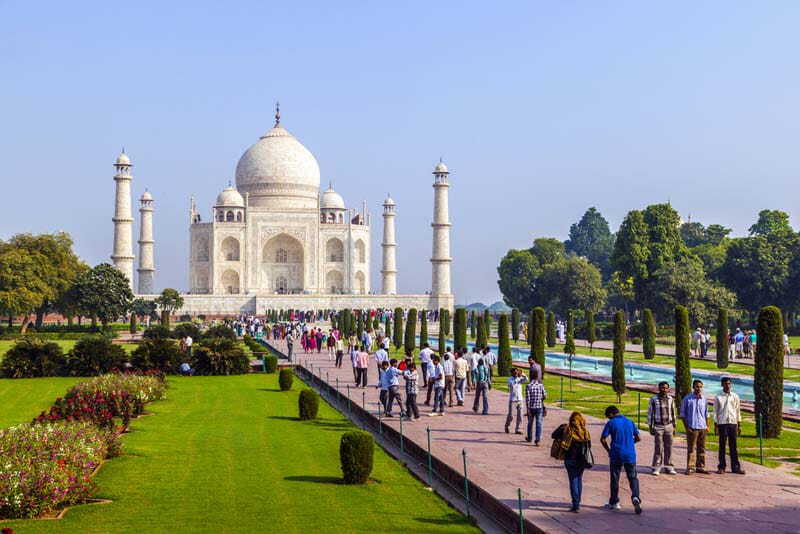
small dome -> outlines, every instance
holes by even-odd
[[[125,152],[123,151],[118,157],[116,160],[115,164],[118,165],[131,165],[131,162],[129,158]]]
[[[320,206],[323,209],[338,209],[345,210],[345,204],[342,197],[337,193],[333,189],[331,184],[328,189],[321,195]]]
[[[154,199],[149,191],[145,191],[142,195],[140,199],[140,200],[147,201],[151,201]]]
[[[218,196],[216,202],[216,206],[237,207],[244,207],[244,200],[241,194],[233,187],[229,186],[224,189]]]
[[[383,205],[386,206],[393,206],[395,205],[395,201],[389,196],[387,194],[387,197],[384,202]]]
[[[433,172],[434,174],[445,173],[449,173],[449,171],[446,165],[440,160],[436,166]]]

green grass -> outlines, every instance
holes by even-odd
[[[253,532],[307,533],[312,532],[477,532],[466,519],[425,488],[400,465],[377,447],[372,482],[363,486],[341,486],[338,449],[341,434],[354,427],[324,402],[317,421],[305,422],[296,421],[299,380],[290,393],[278,392],[276,375],[254,374],[228,377],[171,378],[168,399],[148,405],[154,415],[134,421],[134,432],[124,437],[125,455],[105,464],[96,477],[98,488],[97,497],[111,499],[112,504],[80,506],[69,511],[61,521],[19,521],[1,524],[23,533]],[[30,398],[31,386],[20,381],[1,381],[0,391],[10,389],[8,396]],[[55,379],[37,379],[43,384],[37,394],[55,396],[43,385]]]
[[[576,379],[572,379],[571,391],[569,378],[563,377],[563,408],[579,412],[605,420],[604,411],[608,405],[616,405],[622,413],[636,422],[640,419],[640,428],[647,430],[647,406],[651,394],[630,391],[622,396],[622,401],[618,403],[616,394],[609,385]],[[784,429],[779,438],[763,440],[765,465],[775,467],[786,461],[800,462],[800,424],[784,421]],[[737,442],[741,459],[759,463],[760,457],[756,426],[752,414],[743,413],[742,433]],[[547,405],[560,406],[562,380],[559,376],[546,373],[544,382],[548,397]],[[718,442],[717,436],[713,434],[713,425],[707,437],[708,449],[716,450]],[[507,392],[506,379],[496,378],[492,386]],[[709,455],[707,463],[713,467],[716,463],[716,455]],[[679,421],[677,430],[682,433],[683,426]],[[794,472],[800,476],[800,468]],[[639,398],[640,403],[637,411]]]
[[[0,379],[0,429],[22,423],[29,422],[42,411],[49,408],[56,398],[64,395],[67,390],[75,383],[81,379],[70,377],[66,378],[5,379]]]

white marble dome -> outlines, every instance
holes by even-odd
[[[326,191],[322,193],[320,201],[320,208],[325,209],[336,209],[345,210],[345,204],[343,198],[339,194],[335,192],[331,184]]]
[[[153,200],[153,198],[150,192],[146,190],[141,196],[140,200],[145,201],[149,201]]]
[[[318,163],[313,154],[285,129],[277,124],[245,152],[238,162],[236,170],[236,183],[238,191],[250,194],[250,204],[254,206],[300,208],[314,209],[316,205],[320,182],[320,172]]]
[[[216,202],[216,206],[235,207],[244,207],[244,200],[241,194],[236,189],[231,186],[224,189],[218,196]]]
[[[131,165],[131,161],[130,160],[126,153],[123,151],[118,157],[116,160],[115,164],[118,165]]]
[[[439,161],[435,168],[433,172],[434,174],[445,173],[449,173],[448,167],[441,161]]]

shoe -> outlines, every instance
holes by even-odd
[[[662,468],[657,467],[653,467],[652,470],[652,475],[655,476],[659,476],[661,469]]]
[[[693,470],[687,469],[685,473],[687,475],[691,475],[695,472]]]
[[[635,496],[632,500],[633,506],[634,506],[634,510],[637,515],[640,515],[642,512],[641,502],[640,498],[636,497]]]
[[[431,402],[427,401],[423,403],[425,406],[429,406],[431,404],[429,403]]]
[[[604,505],[604,508],[607,510],[619,510],[621,509],[621,505],[618,503],[613,504],[609,503],[608,503]]]
[[[473,410],[473,412],[477,413],[478,411],[477,407],[474,407]]]
[[[700,468],[696,469],[696,472],[700,474],[709,474],[711,473],[707,470],[703,468]]]
[[[532,443],[532,439],[525,438],[525,441],[530,443],[531,441]]]
[[[460,406],[464,406],[463,400],[462,402],[458,402],[457,405]]]
[[[677,471],[672,467],[667,467],[666,469],[666,473],[670,475],[676,475],[677,473]]]
[[[444,416],[445,414],[445,412],[440,412],[439,411],[438,416]]]
[[[384,414],[384,417],[392,418],[394,417],[393,414],[389,413],[385,413],[387,414]]]
[[[747,473],[744,470],[740,469],[737,470],[732,472],[732,473],[740,475],[744,475]]]
[[[572,506],[569,510],[569,511],[574,513],[578,513],[580,510],[579,506]]]
[[[433,417],[437,416],[438,414],[436,412],[432,412],[428,414],[428,416]]]
[[[534,446],[539,447],[540,445],[539,441],[535,441],[534,444]]]
[[[715,472],[720,475],[725,474],[725,470],[724,468],[720,468]]]
[[[506,434],[510,433],[509,427],[505,427],[505,433],[508,433]]]
[[[520,435],[522,435],[522,432],[520,431],[515,431],[515,434]]]

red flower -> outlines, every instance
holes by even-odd
[[[13,529],[6,527],[7,528],[2,528],[2,530],[0,532],[2,532],[2,534],[13,534]]]

